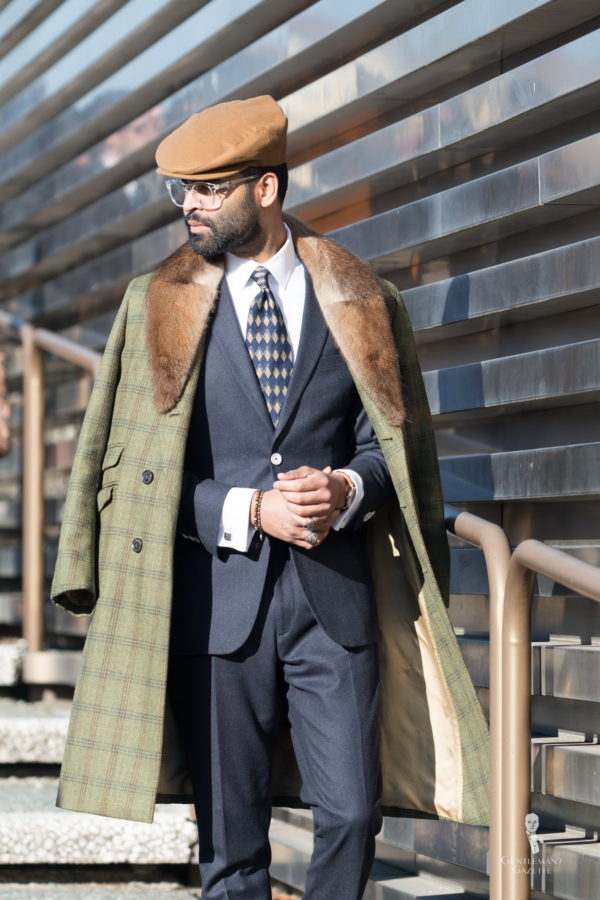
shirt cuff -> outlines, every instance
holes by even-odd
[[[354,470],[341,468],[334,470],[348,475],[352,480],[356,486],[355,496],[347,509],[341,512],[333,524],[332,529],[337,531],[343,529],[346,525],[350,523],[359,507],[364,497],[364,486],[362,477]]]
[[[248,552],[255,530],[249,523],[251,500],[255,492],[255,488],[245,488],[235,487],[230,489],[224,500],[217,538],[217,546],[244,552]]]

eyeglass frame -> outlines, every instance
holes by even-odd
[[[226,190],[231,187],[257,180],[263,175],[261,174],[254,174],[237,179],[216,183],[200,180],[187,182],[182,179],[167,179],[165,183],[170,199],[176,207],[182,208],[185,202],[185,198],[190,191],[195,192],[198,185],[203,185],[209,188],[213,201],[219,197],[220,203],[215,206],[206,207],[202,205],[202,198],[197,194],[197,198],[201,209],[209,211],[215,211],[221,208],[225,197],[220,195],[219,191]],[[185,191],[184,201],[180,204],[176,202],[172,194],[170,185],[181,185]]]

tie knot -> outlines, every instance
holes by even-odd
[[[251,278],[256,282],[260,289],[264,291],[269,289],[268,280],[269,272],[265,267],[259,266],[252,272]]]

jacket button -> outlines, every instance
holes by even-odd
[[[154,480],[154,476],[153,472],[149,470],[144,470],[141,477],[143,483],[146,485],[150,484]]]
[[[271,455],[270,460],[273,465],[277,465],[277,466],[281,465],[282,461],[282,455],[276,452]]]
[[[137,553],[141,552],[143,545],[142,539],[138,538],[134,538],[131,543],[131,548],[133,552]]]

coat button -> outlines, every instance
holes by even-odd
[[[150,484],[154,480],[154,476],[153,472],[149,470],[144,470],[141,477],[143,483],[146,485]]]
[[[273,465],[277,465],[277,466],[281,465],[282,461],[282,455],[276,452],[271,455],[270,460]]]
[[[131,548],[133,552],[137,553],[141,552],[143,545],[142,539],[138,538],[134,538],[131,543]]]

